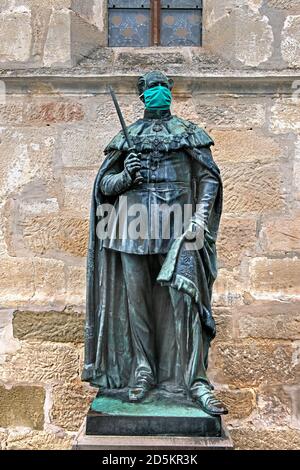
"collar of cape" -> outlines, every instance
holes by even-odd
[[[140,119],[128,127],[128,132],[134,147],[137,152],[149,152],[154,151],[168,152],[187,148],[191,149],[214,145],[214,141],[210,137],[202,128],[192,122],[172,115],[168,109],[164,114],[160,110],[159,118],[155,117],[156,111],[147,111],[142,119]],[[129,147],[125,138],[123,131],[120,131],[111,141],[104,150],[105,155],[112,151],[127,151]]]

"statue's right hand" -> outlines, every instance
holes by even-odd
[[[141,167],[141,154],[139,153],[135,153],[134,151],[130,151],[124,162],[124,166],[129,173],[133,180],[136,174],[136,173],[140,171]]]

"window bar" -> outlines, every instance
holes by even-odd
[[[159,46],[160,44],[160,19],[161,1],[159,0],[152,0],[151,4],[152,8],[152,45],[155,46]]]

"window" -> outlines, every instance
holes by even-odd
[[[145,47],[153,45],[160,46],[201,46],[202,42],[202,0],[108,0],[109,18],[109,46],[120,46]]]

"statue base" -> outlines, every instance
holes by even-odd
[[[119,391],[100,392],[94,400],[85,421],[74,443],[73,449],[125,449],[129,450],[148,449],[213,449],[232,449],[233,447],[229,434],[222,424],[221,418],[211,416],[202,411],[193,401],[185,397],[158,391],[151,392],[146,399],[139,403],[129,403],[127,390]]]

